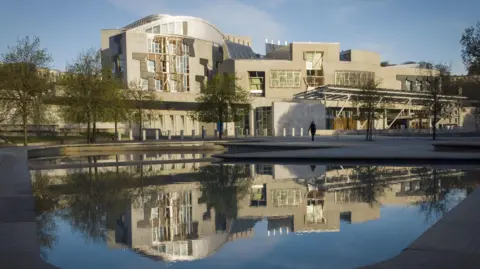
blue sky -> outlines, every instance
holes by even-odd
[[[239,35],[247,35],[253,37],[253,48],[263,54],[265,38],[284,41],[309,41],[340,42],[343,50],[352,48],[372,50],[380,53],[383,60],[387,60],[392,63],[400,63],[408,60],[442,62],[451,64],[454,73],[464,73],[464,67],[461,60],[459,40],[464,29],[479,20],[480,1],[476,0],[230,0],[84,0],[5,0],[0,10],[0,52],[6,51],[8,45],[14,44],[18,38],[28,35],[36,35],[40,37],[43,46],[47,48],[54,58],[52,67],[63,70],[67,62],[72,61],[81,50],[100,46],[100,30],[121,27],[143,16],[156,13],[197,16],[212,22],[224,32]]]

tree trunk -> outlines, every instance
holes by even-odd
[[[87,135],[86,133],[87,137],[86,135],[87,144],[91,143],[90,142],[90,139],[91,125],[90,119],[87,119]]]
[[[223,111],[220,110],[219,112],[220,116],[219,114],[219,120],[217,124],[219,125],[219,129],[218,131],[219,135],[219,139],[222,139],[223,135]]]
[[[25,112],[23,112],[22,118],[23,130],[23,134],[24,137],[23,141],[24,139],[23,143],[25,147],[26,146],[28,145],[27,137],[28,139],[27,124],[27,116]]]
[[[96,131],[97,133],[96,126],[96,119],[93,120],[92,137],[92,142],[95,143],[96,141]]]
[[[117,112],[115,112],[114,117],[114,123],[115,135],[114,140],[118,140],[118,123]]]
[[[87,143],[88,145],[91,141],[91,135],[90,137],[91,131],[91,115],[90,111],[87,111],[87,132],[86,137]]]
[[[432,139],[435,140],[436,140],[436,130],[437,114],[437,104],[436,102],[438,101],[434,101],[433,115],[432,132]]]
[[[143,118],[142,111],[143,110],[139,109],[139,138],[140,142],[142,140],[143,132]]]

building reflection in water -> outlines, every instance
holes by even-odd
[[[158,260],[171,261],[200,259],[209,256],[228,242],[254,236],[254,227],[257,222],[267,220],[267,236],[278,236],[293,233],[318,232],[340,232],[340,222],[356,223],[374,220],[380,218],[380,206],[385,205],[402,205],[420,203],[430,194],[440,201],[448,188],[465,188],[458,185],[464,177],[465,172],[453,169],[434,170],[430,168],[404,167],[351,167],[267,165],[252,165],[200,164],[192,164],[188,171],[183,169],[177,175],[173,169],[168,176],[174,179],[168,180],[159,173],[135,173],[134,176],[142,175],[142,181],[153,183],[149,185],[142,185],[140,194],[133,198],[122,212],[106,212],[107,243],[109,247],[128,247],[140,254]],[[139,169],[145,171],[164,171],[161,169],[151,169],[149,165]]]

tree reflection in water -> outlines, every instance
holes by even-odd
[[[36,217],[36,231],[40,246],[41,246],[41,257],[46,259],[48,255],[48,251],[52,249],[56,243],[58,238],[56,233],[57,231],[57,226],[55,222],[55,217],[54,212],[56,209],[58,202],[58,198],[49,190],[50,180],[47,176],[37,176],[32,183],[32,190],[34,197]]]
[[[64,220],[69,222],[73,230],[84,235],[86,239],[95,242],[106,240],[106,213],[121,214],[130,204],[132,199],[138,195],[138,178],[134,178],[131,173],[123,171],[101,171],[97,168],[89,168],[87,172],[80,172],[69,174],[64,178],[64,184],[68,185],[74,190],[71,194],[64,197],[62,208],[65,208],[59,212],[60,217]]]
[[[200,182],[200,187],[202,194],[199,201],[207,204],[207,211],[204,218],[209,218],[210,210],[213,208],[217,214],[221,215],[224,219],[229,220],[237,218],[238,208],[238,201],[242,200],[249,192],[253,179],[252,179],[249,165],[237,165],[219,164],[217,165],[210,165],[199,168],[198,175]]]
[[[449,206],[457,203],[458,196],[452,194],[452,190],[459,188],[464,189],[462,177],[458,176],[451,176],[447,169],[435,169],[428,167],[422,167],[417,169],[418,174],[420,178],[420,182],[417,188],[421,193],[423,199],[412,204],[419,206],[419,211],[425,218],[425,223],[432,223],[441,218],[449,210]]]
[[[353,189],[354,193],[353,194],[357,199],[353,199],[359,202],[363,202],[368,204],[372,207],[379,204],[379,198],[384,197],[384,196],[389,184],[385,179],[384,181],[383,175],[388,172],[385,171],[385,167],[375,166],[359,166],[354,169],[353,174],[354,179],[358,180],[360,187]]]

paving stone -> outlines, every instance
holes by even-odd
[[[0,222],[22,222],[35,221],[35,210],[33,201],[32,197],[0,197]]]

